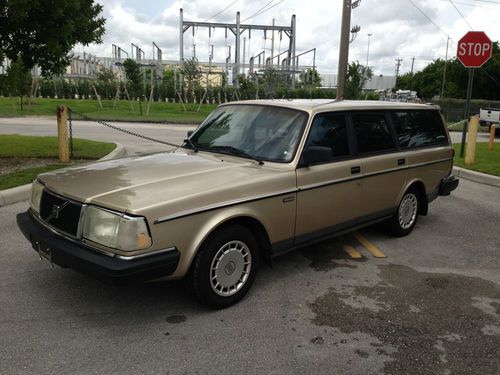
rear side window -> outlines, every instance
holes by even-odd
[[[413,148],[424,147],[432,145],[447,144],[448,141],[441,117],[437,111],[421,111],[399,111],[391,113],[391,117],[396,133],[399,144],[401,148]]]
[[[348,156],[350,155],[345,115],[337,113],[328,113],[315,116],[306,144],[305,148],[313,146],[327,147],[331,149],[331,160]]]
[[[356,136],[358,147],[358,151],[360,154],[367,153],[372,153],[380,151],[392,149],[394,148],[394,143],[385,116],[384,112],[354,112],[352,115],[352,120]]]

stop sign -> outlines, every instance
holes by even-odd
[[[492,42],[484,32],[480,31],[471,31],[466,34],[459,40],[457,50],[457,57],[465,67],[474,68],[480,67],[492,57]]]

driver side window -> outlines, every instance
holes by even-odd
[[[317,115],[313,121],[308,138],[306,142],[305,149],[312,148],[330,149],[331,153],[323,153],[325,160],[320,161],[326,163],[341,158],[346,157],[350,155],[346,122],[345,115],[337,113],[330,113]],[[327,154],[330,156],[327,158]]]

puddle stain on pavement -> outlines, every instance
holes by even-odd
[[[364,332],[376,338],[385,346],[390,346],[396,349],[390,356],[393,360],[385,363],[385,373],[460,373],[464,374],[493,373],[500,373],[500,285],[478,278],[452,274],[438,274],[419,272],[409,267],[397,265],[380,265],[381,282],[374,286],[355,286],[345,291],[339,291],[331,288],[329,292],[309,305],[316,315],[312,322],[317,325],[334,327],[345,333]],[[355,296],[375,300],[382,309],[373,309],[368,306],[354,306],[347,301]]]

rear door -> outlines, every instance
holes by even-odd
[[[368,219],[389,215],[393,213],[396,207],[399,194],[406,184],[408,157],[407,153],[398,149],[390,124],[389,115],[386,111],[354,111],[351,115],[351,120],[355,135],[356,147],[363,175],[361,207],[361,216]]]

